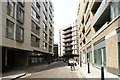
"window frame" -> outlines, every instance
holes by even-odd
[[[13,39],[14,39],[14,28],[14,23],[11,21],[7,19],[6,20],[6,38]],[[12,36],[12,37],[9,35],[10,33],[9,29],[10,30],[11,27],[12,29],[13,30],[10,32],[13,32],[13,33],[11,33]],[[8,22],[9,22],[9,23],[8,24]],[[11,23],[11,24],[10,25],[10,23]]]
[[[18,4],[17,9],[17,20],[23,24],[24,22],[24,11]],[[22,15],[22,19],[21,21],[21,17]],[[22,13],[22,14],[21,15],[21,13]]]
[[[7,13],[8,15],[14,18],[15,16],[15,3],[11,0],[7,0],[7,7],[6,5]],[[11,12],[13,13],[9,13],[8,10],[10,10],[10,5],[11,7]],[[11,6],[11,4],[12,4],[12,5]],[[13,9],[13,10],[12,11],[12,9]],[[12,15],[11,16],[11,14],[12,14]]]
[[[23,42],[24,42],[24,29],[17,25],[16,28],[16,41]],[[21,31],[22,29],[22,33],[21,35]],[[22,35],[22,40],[21,38]]]

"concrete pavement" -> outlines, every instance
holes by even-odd
[[[42,65],[34,66],[21,68],[17,68],[8,72],[2,74],[2,78],[1,76],[0,79],[4,80],[5,78],[5,80],[8,79],[6,80],[16,79],[20,77],[27,75],[25,74],[33,73],[38,71],[43,70],[48,66],[48,64],[44,64]]]
[[[78,80],[88,80],[92,79],[91,80],[95,79],[96,80],[96,79],[99,80],[97,79],[101,80],[101,70],[94,67],[90,66],[90,73],[88,73],[88,66],[86,64],[82,64],[82,67],[81,67],[78,65],[74,71],[72,71],[70,70],[70,66],[67,66],[67,63],[61,62],[55,62],[50,65],[50,66],[47,64],[42,65],[34,66],[27,68],[19,70],[11,71],[13,72],[4,73],[2,78],[3,78],[2,80],[6,79],[7,77],[7,80],[19,78],[19,77],[24,78],[28,80],[30,79],[32,80],[34,78],[39,78],[44,80],[44,78],[49,79],[47,80],[54,78],[55,80],[55,78],[59,79],[63,79],[67,80],[65,79]],[[105,74],[105,78],[109,78],[108,79],[109,80],[118,80],[118,76],[110,73],[105,70],[104,72]],[[108,80],[106,79],[104,79],[106,80]],[[22,76],[24,77],[21,77]]]
[[[78,73],[84,78],[86,78],[86,80],[89,79],[87,80],[92,79],[90,80],[95,79],[98,78],[96,79],[98,80],[98,79],[101,80],[101,70],[92,66],[90,66],[90,73],[88,73],[88,65],[86,64],[82,64],[82,66],[81,68],[78,64],[78,70],[79,68],[78,72],[79,71]],[[109,80],[118,80],[118,76],[108,72],[105,70],[104,71],[104,76],[106,79],[104,80],[108,79]]]

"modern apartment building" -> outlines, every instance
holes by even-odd
[[[80,58],[82,62],[82,64],[86,64],[88,62],[93,66],[98,68],[102,68],[101,67],[103,63],[105,70],[114,74],[118,75],[120,72],[120,5],[120,0],[102,0],[98,2],[97,1],[99,0],[91,0],[93,1],[87,0],[81,0],[79,5],[78,12],[78,26],[79,40],[79,44]]]
[[[48,0],[44,1],[38,0],[33,0],[30,2],[24,2],[24,0],[16,0],[16,2],[15,2],[12,0],[8,0],[5,2],[0,2],[0,7],[1,5],[0,12],[0,19],[1,17],[0,24],[0,38],[2,41],[0,40],[0,45],[2,48],[2,70],[5,71],[12,68],[17,67],[27,66],[37,64],[41,64],[51,60],[51,59],[53,55],[53,51],[54,35],[54,31],[53,22],[54,24],[53,17],[54,17],[53,12],[53,6],[52,2]]]
[[[63,47],[64,55],[64,57],[65,55],[67,59],[75,57],[77,57],[78,53],[77,52],[77,39],[76,35],[78,35],[76,33],[77,29],[75,25],[71,25],[73,26],[68,26],[68,27],[63,29],[63,42],[64,44],[63,45],[64,49]]]

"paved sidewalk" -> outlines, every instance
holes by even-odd
[[[6,79],[9,80],[18,78],[27,74],[26,73],[25,71],[13,71],[9,72],[2,74],[5,75],[0,78],[3,80],[5,79],[6,80]]]
[[[88,79],[93,78],[97,78],[101,79],[101,70],[92,66],[90,66],[90,73],[88,73],[88,65],[86,64],[82,64],[82,67],[80,67],[80,65],[77,66],[79,70],[79,74],[82,75],[83,78],[90,78]],[[106,78],[110,78],[108,79],[112,78],[113,79],[114,77],[114,80],[118,80],[118,76],[108,72],[105,70],[104,71],[104,77]]]
[[[27,75],[25,74],[33,73],[44,70],[45,69],[50,65],[47,64],[43,64],[41,65],[33,66],[20,68],[17,68],[8,72],[2,74],[2,77],[0,77],[0,80],[2,79],[2,80],[6,79],[4,80],[8,79],[6,80],[16,79],[20,77]],[[56,63],[58,62],[54,62],[52,63],[51,64],[51,65]],[[39,67],[39,68],[38,69],[38,67]]]

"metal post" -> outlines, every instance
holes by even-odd
[[[82,67],[82,63],[81,56],[81,52],[80,54],[80,67]]]
[[[88,59],[88,73],[90,73],[90,69],[89,62],[89,57]]]
[[[101,67],[101,80],[104,80],[104,67]]]
[[[104,80],[104,59],[103,52],[103,48],[102,50],[102,61],[101,72],[101,80]]]
[[[80,59],[80,67],[82,67],[82,61]]]

